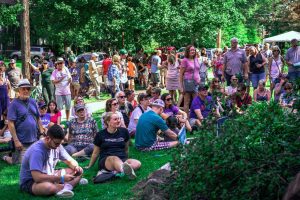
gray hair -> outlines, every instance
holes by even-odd
[[[239,43],[238,38],[234,37],[231,39],[231,43],[232,42],[236,41],[238,44],[238,41]]]

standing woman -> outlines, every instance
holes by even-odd
[[[168,90],[171,97],[176,103],[177,100],[177,95],[176,90],[180,89],[179,88],[179,73],[178,64],[177,64],[175,56],[172,54],[168,56],[167,63],[167,67],[166,84],[166,89]]]
[[[114,98],[116,93],[119,91],[120,91],[120,82],[121,84],[120,77],[120,71],[121,67],[120,60],[120,56],[118,55],[114,55],[112,59],[112,65],[109,67],[108,72],[108,83],[110,90],[112,99],[113,98]]]
[[[213,63],[212,65],[213,67],[213,71],[214,77],[219,79],[220,82],[221,80],[223,68],[223,66],[224,60],[222,55],[222,51],[219,47],[215,52],[216,53],[216,57],[214,59],[212,63]]]
[[[207,77],[207,69],[209,65],[208,59],[207,55],[206,50],[205,48],[202,48],[200,53],[197,52],[197,54],[200,66],[200,81],[202,85],[205,85]]]
[[[50,78],[51,78],[52,73],[54,70],[53,68],[49,68],[47,60],[43,60],[42,63],[42,67],[40,68],[36,67],[32,64],[29,62],[28,62],[35,72],[36,71],[37,71],[41,73],[41,78],[42,92],[43,98],[46,104],[50,103],[49,102],[54,100],[54,86]]]
[[[200,78],[199,73],[200,67],[199,62],[196,56],[196,50],[194,46],[190,45],[186,47],[185,51],[184,58],[181,62],[180,74],[179,79],[184,97],[184,111],[189,114],[189,106],[191,99],[192,98],[196,96],[198,87],[200,82]]]
[[[267,61],[265,57],[253,46],[250,47],[249,67],[248,69],[250,69],[250,77],[252,84],[252,85],[255,90],[258,86],[258,82],[261,80],[265,80],[265,70],[264,65],[265,65]]]
[[[279,82],[280,80],[279,75],[283,72],[284,60],[282,56],[280,54],[280,48],[277,46],[273,46],[272,51],[272,57],[269,58],[268,66],[269,70],[268,70],[270,74],[270,85],[271,97],[272,95],[273,90],[275,87],[276,81]]]

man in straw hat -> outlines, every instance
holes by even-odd
[[[15,147],[15,151],[13,152],[12,157],[6,156],[2,159],[10,164],[16,164],[21,163],[26,150],[30,145],[37,141],[39,133],[44,133],[45,131],[40,120],[38,108],[35,100],[30,97],[31,91],[33,87],[31,85],[28,79],[21,79],[15,91],[19,93],[19,97],[14,99],[8,108],[8,112],[7,116],[9,129],[12,136]]]
[[[70,87],[71,79],[71,75],[67,67],[66,68],[64,63],[65,63],[63,58],[58,58],[56,62],[56,69],[53,71],[50,79],[55,86],[55,92],[56,102],[59,110],[62,110],[64,105],[65,105],[66,113],[66,118],[68,122],[70,116],[71,100],[71,92]]]

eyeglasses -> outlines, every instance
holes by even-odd
[[[115,106],[119,104],[117,103],[114,103],[110,105]]]
[[[167,98],[166,101],[174,100],[173,99],[173,98]]]
[[[125,98],[125,96],[118,96],[118,98],[122,98],[121,99]]]

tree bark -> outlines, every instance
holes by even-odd
[[[24,9],[21,16],[21,24],[20,22],[21,28],[21,40],[22,68],[22,73],[24,78],[30,79],[30,70],[28,62],[29,62],[31,58],[30,55],[30,31],[29,12],[29,0],[22,0],[23,9]]]

